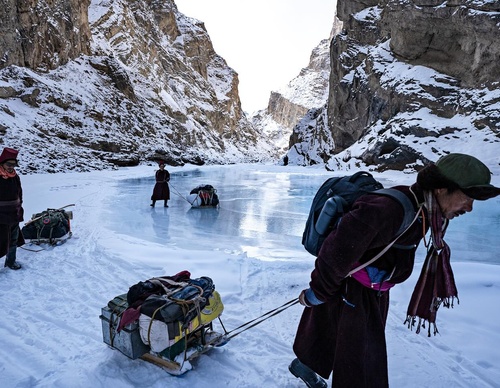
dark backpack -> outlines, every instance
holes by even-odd
[[[197,195],[196,199],[192,201],[192,205],[198,202],[200,206],[217,206],[219,203],[219,199],[217,194],[217,190],[211,185],[207,184],[205,185],[201,185],[191,190],[190,194],[195,194]]]
[[[43,241],[47,240],[51,244],[56,242],[56,240],[63,237],[71,232],[70,224],[70,220],[72,217],[72,212],[67,212],[62,209],[47,209],[47,210],[33,215],[32,219],[22,228],[22,232],[25,239]]]
[[[403,206],[405,213],[404,219],[401,226],[398,231],[397,236],[406,230],[412,223],[416,214],[413,204],[407,196],[398,190],[392,189],[384,189],[382,184],[374,179],[372,175],[364,171],[360,171],[351,176],[337,177],[333,177],[326,180],[317,192],[313,200],[309,214],[303,234],[302,243],[307,251],[316,257],[324,241],[329,234],[339,223],[343,215],[350,210],[352,205],[359,196],[370,193],[389,196],[395,199]]]

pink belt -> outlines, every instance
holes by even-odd
[[[364,268],[352,274],[351,277],[358,281],[359,283],[368,288],[374,289],[374,290],[383,292],[388,290],[394,286],[396,284],[385,281],[381,283],[372,283],[365,269]]]

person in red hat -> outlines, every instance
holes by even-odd
[[[25,241],[20,230],[19,223],[23,221],[24,211],[22,205],[22,188],[20,178],[15,169],[18,164],[17,157],[18,151],[14,149],[5,147],[0,156],[0,257],[6,256],[6,258],[4,266],[16,271],[22,267],[16,260],[16,255],[17,247],[23,245]]]
[[[156,181],[151,198],[152,202],[150,206],[154,207],[157,200],[164,200],[164,207],[168,207],[168,201],[170,198],[170,191],[168,183],[170,179],[170,174],[165,168],[165,162],[160,160],[159,165],[159,170],[156,171],[155,176],[155,181]]]

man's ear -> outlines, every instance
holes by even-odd
[[[437,198],[442,196],[447,190],[446,188],[438,188],[433,190],[434,194],[435,197]]]

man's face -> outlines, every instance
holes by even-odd
[[[15,161],[11,160],[7,160],[9,161],[5,161],[3,164],[4,169],[8,172],[11,173],[13,172],[16,165]]]
[[[435,189],[435,195],[441,210],[445,218],[450,220],[461,215],[473,210],[473,199],[469,197],[460,190],[455,191],[450,193],[448,190],[443,188],[443,189]]]

